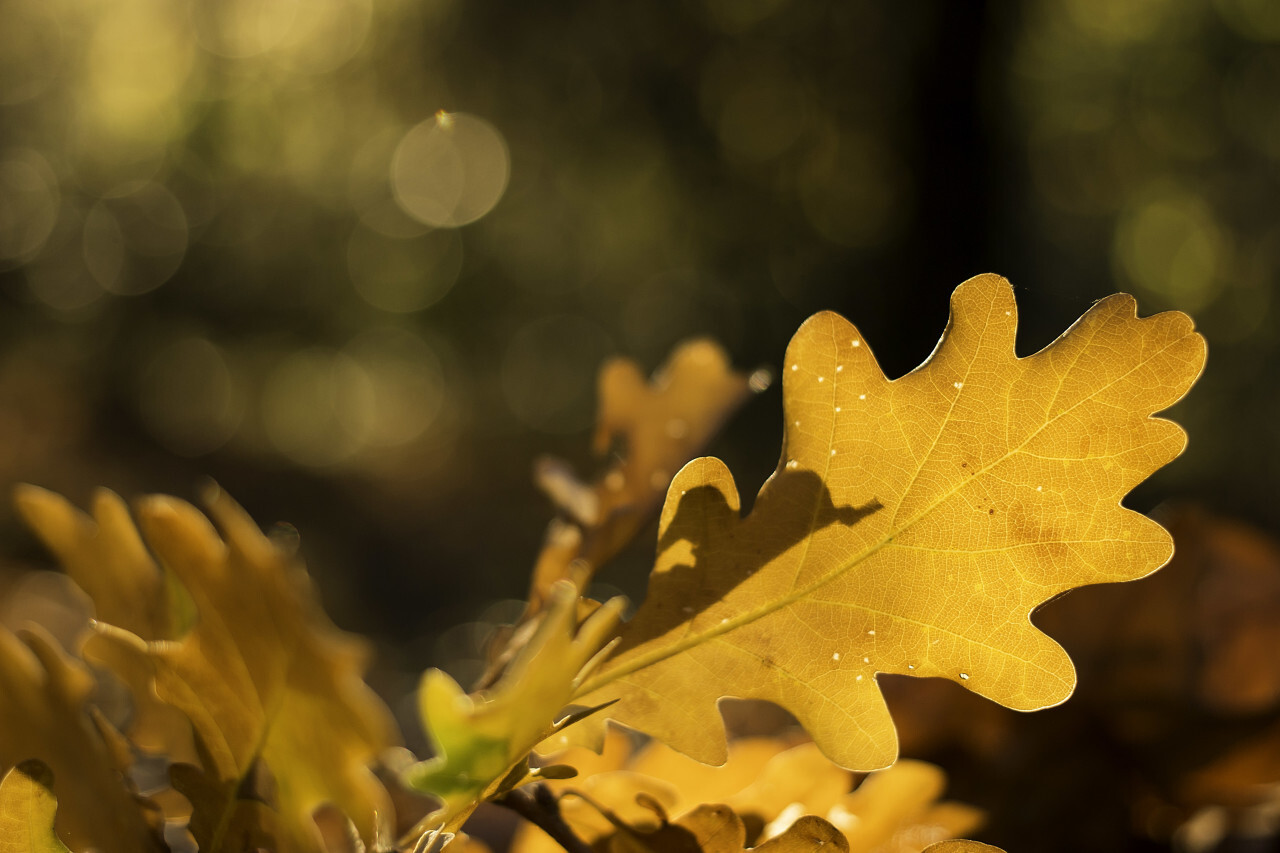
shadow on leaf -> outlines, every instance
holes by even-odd
[[[774,475],[761,492],[751,513],[742,518],[735,500],[713,484],[689,489],[681,498],[674,517],[662,532],[658,545],[659,564],[651,576],[645,608],[649,614],[642,624],[636,621],[625,629],[617,655],[665,634],[723,599],[731,589],[808,537],[836,523],[849,528],[884,507],[876,498],[861,506],[836,506],[827,486],[815,471],[784,470]],[[677,564],[664,568],[662,555],[686,542],[689,548]]]

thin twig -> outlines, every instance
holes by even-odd
[[[592,848],[574,833],[561,814],[558,801],[549,787],[539,782],[511,790],[492,801],[513,811],[541,829],[569,853],[593,853]]]

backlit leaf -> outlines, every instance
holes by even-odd
[[[45,763],[35,760],[27,760],[9,770],[0,783],[0,853],[71,853],[54,832],[54,822],[57,809],[57,801],[52,791],[53,775]]]
[[[978,809],[955,802],[937,802],[945,786],[946,776],[940,768],[922,761],[900,760],[891,767],[868,775],[858,787],[825,815],[830,822],[842,831],[849,842],[851,853],[917,853],[934,842],[970,832],[983,823],[983,813]]]
[[[20,485],[15,491],[15,503],[26,522],[58,560],[65,572],[89,595],[98,621],[130,632],[146,641],[173,639],[189,624],[189,598],[170,572],[159,566],[146,548],[122,498],[105,488],[95,493],[90,517],[60,495],[32,485]],[[190,722],[181,712],[158,699],[151,688],[151,667],[145,659],[118,653],[115,648],[101,644],[99,662],[107,666],[129,687],[134,699],[132,739],[142,750],[167,756],[176,761],[196,761]]]
[[[942,770],[924,762],[905,760],[867,777],[851,792],[855,775],[830,763],[810,742],[791,747],[782,739],[756,738],[731,741],[727,763],[718,767],[700,764],[654,740],[629,758],[629,739],[615,729],[600,756],[578,747],[556,757],[584,769],[579,778],[546,784],[559,794],[560,814],[576,835],[597,848],[616,845],[620,824],[643,835],[659,828],[661,812],[680,817],[675,823],[687,827],[685,819],[702,804],[717,803],[734,815],[748,844],[755,846],[787,835],[805,816],[815,816],[837,829],[851,853],[915,853],[934,841],[974,830],[982,821],[981,811],[958,803],[937,801],[946,783]],[[553,853],[561,848],[532,824],[520,828],[512,847],[513,853]],[[685,838],[677,830],[651,840],[674,839]]]
[[[410,787],[438,798],[443,806],[427,824],[454,831],[482,798],[494,794],[496,787],[552,730],[552,722],[597,660],[602,647],[614,631],[624,600],[616,598],[598,608],[579,628],[576,619],[578,592],[568,581],[562,581],[551,587],[549,607],[531,640],[521,650],[492,690],[469,696],[447,673],[433,669],[425,672],[419,692],[419,705],[425,728],[437,755],[410,768],[403,776]]]
[[[822,312],[805,322],[788,347],[784,368],[785,443],[779,465],[745,518],[731,473],[718,459],[695,459],[673,479],[661,517],[658,556],[646,602],[625,630],[618,652],[575,700],[590,706],[617,699],[607,714],[709,764],[725,760],[725,732],[715,703],[723,696],[769,699],[794,712],[829,758],[845,767],[868,770],[889,765],[896,756],[895,730],[875,680],[877,673],[945,677],[1009,707],[1031,711],[1065,701],[1074,687],[1074,671],[1065,651],[1031,624],[1030,614],[1040,604],[1077,585],[1142,578],[1169,560],[1171,539],[1159,525],[1119,505],[1127,491],[1182,451],[1186,436],[1175,423],[1151,417],[1183,396],[1202,370],[1206,347],[1187,316],[1174,311],[1139,320],[1132,297],[1117,294],[1098,303],[1058,340],[1027,359],[1014,356],[1016,312],[1011,286],[998,276],[981,276],[959,286],[952,298],[952,317],[936,350],[922,366],[893,382],[884,377],[861,334],[842,317]]]
[[[158,839],[117,766],[111,750],[85,707],[94,681],[83,666],[69,657],[39,629],[24,633],[22,640],[6,629],[0,627],[0,768],[6,769],[33,758],[47,766],[57,778],[63,813],[58,820],[64,839],[75,849],[93,847],[106,853],[128,853],[160,849]]]
[[[589,483],[580,482],[563,462],[544,458],[537,467],[537,481],[574,527],[572,533],[554,525],[535,571],[530,593],[531,611],[540,610],[554,581],[565,578],[584,590],[595,570],[629,542],[659,504],[671,477],[711,439],[723,423],[755,391],[767,387],[767,379],[734,371],[723,349],[707,339],[683,342],[649,381],[634,362],[626,359],[612,359],[600,369],[598,415],[592,449],[602,458],[619,442],[621,453],[598,478]]]
[[[15,490],[15,503],[27,523],[55,555],[66,572],[93,599],[96,619],[129,631],[146,640],[172,639],[179,633],[180,616],[175,614],[165,574],[148,552],[129,516],[128,507],[115,493],[102,488],[94,496],[91,518],[60,495],[35,486],[21,485]]]
[[[186,587],[196,608],[197,622],[179,642],[147,642],[126,631],[104,625],[86,645],[86,655],[131,672],[131,682],[150,681],[158,697],[182,711],[192,722],[203,759],[203,780],[189,774],[190,788],[199,790],[192,827],[210,827],[201,849],[215,852],[231,841],[226,832],[243,824],[242,785],[263,762],[273,782],[278,851],[318,850],[319,838],[310,813],[329,801],[349,816],[371,845],[382,822],[390,820],[390,800],[368,765],[397,738],[388,711],[361,679],[365,654],[363,644],[336,629],[315,603],[302,567],[267,539],[240,507],[219,490],[209,496],[210,511],[222,530],[221,538],[201,512],[177,499],[157,497],[144,500],[137,510],[144,539],[159,559]],[[141,680],[134,669],[148,674]]]

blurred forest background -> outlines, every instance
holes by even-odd
[[[324,602],[340,626],[371,636],[380,648],[384,694],[407,697],[422,666],[445,665],[464,681],[476,671],[477,624],[512,616],[552,509],[530,480],[533,460],[550,451],[589,473],[596,367],[615,353],[655,368],[676,341],[703,334],[722,342],[741,369],[778,365],[790,334],[813,311],[834,308],[858,324],[892,377],[925,359],[946,323],[948,293],[968,276],[992,270],[1012,279],[1019,297],[1024,355],[1048,343],[1097,299],[1118,289],[1136,293],[1143,314],[1174,307],[1191,313],[1210,340],[1210,369],[1176,416],[1192,434],[1189,452],[1130,501],[1144,512],[1160,500],[1194,501],[1276,531],[1277,306],[1280,254],[1280,8],[1273,0],[1051,0],[903,3],[722,0],[520,3],[468,0],[5,0],[0,22],[0,483],[35,482],[85,504],[94,486],[192,496],[201,476],[215,477],[260,521],[294,524]],[[711,450],[728,461],[748,494],[773,470],[782,430],[777,387],[747,405]],[[4,559],[10,567],[49,563],[5,502],[0,514]],[[653,546],[648,532],[604,580],[638,596]]]

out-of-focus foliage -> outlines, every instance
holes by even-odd
[[[111,749],[107,722],[99,715],[91,713],[86,704],[94,687],[94,679],[84,665],[72,659],[42,631],[34,630],[21,639],[5,628],[0,628],[0,766],[6,772],[28,760],[36,760],[58,781],[57,796],[64,805],[61,823],[64,838],[78,849],[90,846],[108,853],[160,850],[158,831],[144,817],[145,810],[120,778],[124,756]],[[26,788],[32,804],[32,819],[40,819],[40,795],[30,786],[40,784],[36,777],[22,783],[19,772],[12,785]]]
[[[723,767],[704,766],[654,741],[636,753],[629,738],[614,729],[600,756],[577,747],[554,757],[583,771],[580,778],[546,782],[559,796],[562,813],[580,837],[604,848],[615,835],[626,834],[617,824],[640,831],[656,829],[663,815],[682,816],[704,803],[721,803],[743,822],[747,844],[757,845],[789,829],[802,815],[818,816],[834,827],[853,853],[880,851],[917,852],[936,840],[970,832],[983,821],[980,811],[958,803],[936,802],[945,784],[945,775],[933,765],[905,760],[889,770],[860,779],[854,792],[855,775],[832,764],[810,743],[793,746],[781,738],[751,738],[734,741]],[[513,853],[553,853],[560,848],[533,826],[524,826],[513,844]]]
[[[1206,406],[1186,422],[1190,431],[1208,438],[1188,462],[1187,477],[1203,481],[1233,480],[1240,485],[1221,497],[1243,513],[1262,502],[1242,456],[1243,448],[1275,444],[1269,424],[1279,402],[1273,390],[1259,387],[1274,370],[1279,352],[1276,296],[1280,295],[1280,232],[1275,199],[1280,191],[1280,107],[1273,93],[1280,87],[1280,8],[1264,0],[1178,0],[1117,4],[1099,0],[1030,0],[1022,5],[1001,87],[1016,121],[1011,127],[1025,156],[1028,246],[1041,253],[1046,282],[1063,289],[1082,279],[1105,279],[1151,300],[1150,305],[1193,311],[1206,335],[1217,344],[1215,367],[1201,389]],[[1229,440],[1208,421],[1224,410],[1253,413],[1233,423]],[[1266,480],[1275,479],[1274,454],[1268,454]]]
[[[168,769],[172,785],[189,803],[187,828],[201,849],[210,853],[259,847],[299,853],[321,849],[313,812],[324,803],[338,807],[369,845],[394,833],[391,800],[371,769],[381,753],[399,740],[385,707],[362,681],[365,652],[361,643],[335,629],[314,604],[306,577],[288,549],[267,539],[227,494],[213,488],[207,499],[222,535],[194,507],[175,499],[151,498],[138,507],[141,532],[113,496],[101,496],[92,521],[57,496],[26,488],[21,503],[34,526],[75,574],[97,562],[132,590],[94,581],[88,589],[104,593],[98,605],[104,616],[131,600],[139,613],[170,624],[168,605],[152,600],[161,571],[142,548],[144,544],[187,593],[195,614],[181,637],[146,640],[123,627],[101,621],[83,644],[83,655],[114,672],[133,691],[136,710],[127,733],[135,745],[176,762]],[[123,779],[116,779],[136,754],[103,719],[83,707],[95,683],[90,674],[37,634],[28,641],[48,675],[41,682],[21,645],[6,632],[4,711],[8,713],[6,757],[44,759],[64,781],[62,800],[77,832],[101,849],[138,850],[150,835]],[[21,673],[32,683],[15,682]]]

